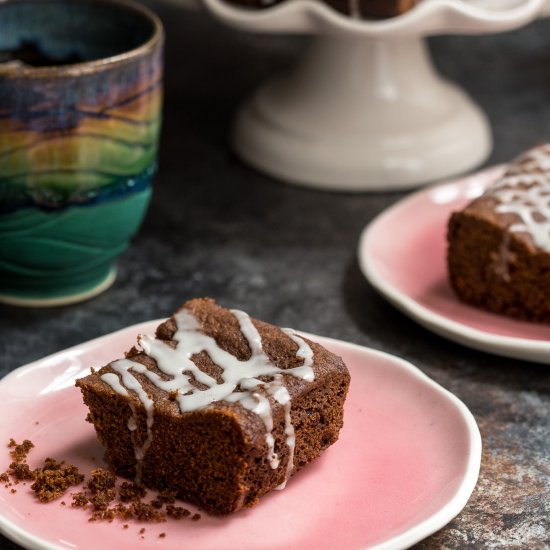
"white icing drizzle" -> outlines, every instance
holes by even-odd
[[[285,418],[285,433],[289,456],[286,466],[284,481],[278,488],[284,487],[294,468],[295,433],[291,418],[291,397],[284,383],[283,375],[289,375],[310,382],[314,380],[313,361],[313,349],[291,329],[282,329],[298,346],[296,357],[304,360],[301,366],[288,369],[281,369],[274,365],[264,351],[260,334],[247,314],[238,310],[231,310],[251,351],[250,358],[244,361],[221,349],[213,338],[201,332],[198,320],[187,310],[183,309],[174,315],[177,327],[173,339],[177,344],[174,348],[162,340],[140,335],[138,341],[145,354],[154,359],[158,368],[166,377],[149,370],[142,364],[126,359],[113,362],[109,365],[116,373],[106,373],[100,378],[118,393],[128,397],[128,390],[134,390],[147,412],[147,439],[141,447],[134,442],[139,477],[141,473],[140,465],[152,441],[152,429],[154,413],[153,402],[131,371],[142,374],[158,388],[167,392],[174,392],[181,413],[199,410],[216,401],[237,403],[260,417],[266,429],[267,458],[272,469],[277,469],[281,462],[275,450],[272,409],[269,397],[283,406]],[[221,382],[200,370],[191,359],[194,355],[205,351],[211,359],[221,370]],[[136,411],[130,401],[132,415],[128,422],[129,429],[135,431],[137,427]],[[266,382],[259,379],[263,376],[272,378]],[[203,385],[199,389],[194,382]]]
[[[276,375],[273,381],[269,383],[267,392],[283,407],[285,418],[285,428],[286,442],[289,453],[289,457],[287,462],[284,480],[276,489],[280,490],[284,488],[292,472],[294,465],[295,433],[291,418],[291,398],[287,388],[283,385],[282,376],[280,375]]]
[[[308,381],[312,381],[314,378],[312,367],[313,363],[313,351],[307,343],[290,328],[286,328],[282,331],[289,336],[299,347],[296,353],[296,357],[302,358],[304,362],[301,368],[294,369],[295,373],[297,369],[302,369],[304,373],[303,378]]]
[[[509,229],[512,232],[520,232],[529,234],[532,238],[535,246],[545,251],[550,251],[550,184],[547,188],[537,185],[524,190],[519,195],[517,190],[509,189],[502,190],[497,194],[502,203],[495,210],[500,213],[511,213],[517,215],[522,221],[511,225]]]
[[[125,387],[120,383],[119,378],[116,374],[112,373],[106,373],[99,378],[105,382],[112,387],[112,389],[121,395],[125,396],[129,395]]]
[[[142,372],[147,369],[141,364],[125,359],[121,359],[110,364],[111,368],[120,375],[121,380],[113,373],[102,374],[101,379],[108,384],[118,393],[128,397],[128,390],[133,390],[142,404],[146,413],[146,425],[147,435],[143,444],[139,446],[134,436],[134,451],[137,463],[136,470],[136,481],[140,482],[142,473],[141,468],[143,459],[152,442],[152,428],[154,421],[154,407],[153,400],[149,397],[139,381],[131,372],[130,368],[137,372]],[[128,421],[128,428],[134,435],[137,429],[137,412],[133,403],[129,401],[132,414]]]
[[[550,251],[550,146],[546,146],[532,149],[517,159],[512,168],[490,191],[501,203],[495,209],[498,214],[513,214],[519,217],[520,221],[510,226],[509,231],[517,233],[526,233],[531,237],[535,246],[544,251]]]

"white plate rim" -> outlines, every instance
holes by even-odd
[[[395,203],[373,219],[363,230],[360,237],[357,252],[358,261],[361,271],[372,286],[383,296],[401,311],[424,327],[439,335],[458,343],[475,349],[506,357],[550,364],[550,341],[546,341],[516,337],[502,336],[467,326],[428,309],[384,279],[377,270],[374,262],[368,253],[373,235],[379,224],[395,214],[395,212],[424,195],[429,195],[439,188],[446,186],[461,186],[480,175],[497,170],[502,166],[493,166],[482,171],[462,178],[436,183],[413,193]]]
[[[469,448],[464,475],[457,490],[447,503],[429,517],[405,531],[383,542],[356,550],[404,550],[436,532],[457,516],[467,503],[477,483],[481,463],[482,443],[480,431],[472,413],[460,399],[428,376],[412,363],[391,354],[364,346],[332,338],[317,335],[301,331],[297,332],[323,345],[332,344],[361,352],[369,356],[389,360],[404,371],[428,386],[452,405],[466,429]],[[107,340],[119,338],[129,334],[152,333],[165,318],[139,323],[59,351],[15,369],[0,379],[0,395],[5,382],[23,375],[28,371],[39,367],[48,368],[47,363],[61,355],[66,355],[83,348],[94,347]],[[30,533],[17,524],[5,518],[0,511],[0,533],[21,546],[30,550],[67,550],[67,547],[56,544]]]

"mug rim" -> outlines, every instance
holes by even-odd
[[[153,51],[164,42],[164,30],[160,18],[149,8],[132,0],[51,0],[53,2],[81,3],[85,2],[89,4],[108,4],[125,8],[145,16],[153,25],[152,35],[144,42],[136,47],[118,54],[89,61],[83,61],[75,63],[62,65],[50,65],[43,67],[24,66],[2,68],[0,63],[0,77],[17,78],[25,77],[32,78],[72,77],[99,72],[144,56]],[[1,0],[0,5],[0,14],[2,6],[10,4],[35,3],[50,2],[50,0]]]

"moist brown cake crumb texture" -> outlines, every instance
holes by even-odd
[[[197,505],[210,514],[227,514],[256,504],[261,496],[280,485],[285,479],[289,450],[286,441],[284,407],[271,398],[274,428],[275,450],[280,459],[280,466],[273,470],[268,462],[265,426],[259,416],[234,403],[216,402],[201,410],[182,414],[176,402],[141,374],[133,372],[154,403],[153,439],[142,463],[142,483],[158,490],[170,489],[182,500]],[[319,345],[306,339],[314,354],[313,369],[316,377],[312,383],[289,375],[284,379],[292,399],[291,418],[296,437],[293,474],[317,457],[325,449],[336,441],[343,422],[343,406],[349,384],[349,374],[342,360]],[[118,474],[132,479],[137,475],[133,436],[141,446],[147,437],[146,413],[141,402],[133,392],[126,396],[120,395],[100,379],[101,374],[113,371],[107,366],[76,382],[89,409],[88,420],[94,425],[98,438],[106,449],[105,458]],[[241,360],[250,359],[251,351],[234,315],[209,299],[195,299],[182,306],[193,314],[201,326],[201,331],[215,339],[219,347]],[[251,319],[261,337],[264,350],[274,365],[282,369],[302,366],[304,360],[297,356],[298,345],[278,327]],[[203,352],[190,358],[201,370],[220,381],[221,369]],[[177,326],[173,316],[157,328],[156,337],[173,347],[178,344],[173,339]],[[153,359],[133,348],[126,356],[164,377]],[[137,429],[131,433],[127,423],[132,414],[132,407],[136,412]]]

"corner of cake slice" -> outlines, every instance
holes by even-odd
[[[509,165],[505,174],[481,196],[460,211],[452,214],[448,228],[448,250],[447,259],[450,282],[458,297],[465,302],[491,311],[524,320],[550,324],[550,143],[530,149]]]
[[[337,440],[343,421],[343,406],[351,378],[342,359],[289,329],[282,329],[251,318],[244,312],[222,308],[211,299],[195,299],[186,303],[170,318],[157,328],[156,337],[139,336],[138,346],[119,359],[76,382],[89,409],[88,420],[94,425],[98,438],[106,449],[105,460],[121,475],[134,478],[153,488],[174,490],[181,499],[199,506],[210,514],[227,514],[255,504],[262,495],[275,488],[282,488],[290,477]]]

